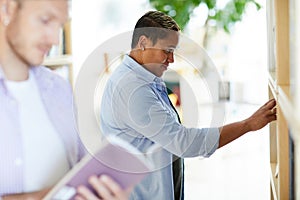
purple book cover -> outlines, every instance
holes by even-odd
[[[136,184],[141,181],[146,174],[150,172],[150,165],[142,153],[137,150],[129,144],[116,138],[110,138],[109,141],[104,142],[103,146],[98,150],[94,156],[88,155],[85,157],[72,169],[62,179],[47,195],[44,199],[58,199],[62,200],[67,199],[73,199],[76,193],[76,188],[80,185],[84,185],[92,190],[88,182],[88,178],[92,175],[98,175],[105,174],[111,177],[124,189]]]

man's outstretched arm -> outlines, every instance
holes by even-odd
[[[248,118],[242,121],[237,122],[229,124],[219,128],[220,130],[219,148],[229,143],[243,135],[248,132],[253,131],[259,130],[272,121],[276,120],[276,102],[273,98],[272,100],[270,100],[261,107],[252,115]]]

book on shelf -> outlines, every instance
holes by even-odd
[[[107,175],[115,181],[124,189],[137,184],[150,172],[152,168],[151,164],[144,154],[139,151],[128,143],[115,137],[108,137],[95,152],[94,155],[88,154],[67,173],[52,189],[45,197],[44,199],[49,200],[57,199],[62,200],[73,199],[76,194],[76,188],[81,185],[84,185],[93,191],[94,191],[88,182],[89,176],[95,175],[99,176],[103,174]]]

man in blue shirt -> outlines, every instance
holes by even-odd
[[[154,165],[154,169],[134,190],[131,195],[131,199],[160,199],[162,200],[183,199],[183,173],[181,159],[173,159],[180,156],[180,158],[201,156],[208,157],[214,153],[216,149],[221,147],[250,131],[254,131],[263,127],[270,122],[276,119],[276,111],[274,108],[276,104],[274,100],[269,101],[251,116],[244,120],[221,127],[211,128],[187,128],[182,125],[175,110],[167,96],[166,87],[161,77],[168,67],[170,63],[174,62],[174,50],[178,44],[180,28],[172,18],[158,11],[149,11],[138,20],[133,33],[130,55],[126,55],[122,62],[114,72],[108,81],[102,99],[100,119],[101,132],[106,135],[110,134],[118,136],[134,145],[151,159]]]

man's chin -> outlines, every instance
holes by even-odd
[[[44,60],[45,59],[39,59],[41,60],[36,60],[28,63],[29,65],[30,66],[34,66],[32,67],[36,66],[39,66],[43,64]]]

